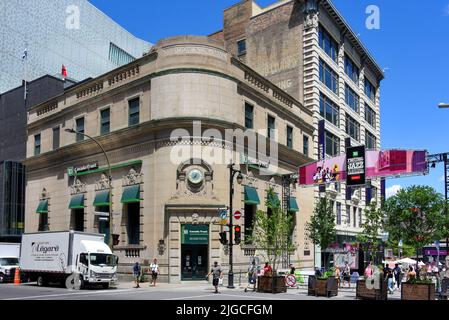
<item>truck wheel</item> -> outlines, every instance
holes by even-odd
[[[0,283],[3,283],[4,281],[4,275],[2,274],[0,274]]]
[[[80,277],[80,290],[84,289],[85,287],[85,282],[83,278],[82,277],[81,275]]]
[[[102,284],[102,288],[105,289],[109,289],[110,286],[109,283],[105,283],[107,284]]]
[[[46,285],[46,278],[45,280],[44,276],[40,276],[42,275],[38,276],[37,281],[37,286],[42,287]]]

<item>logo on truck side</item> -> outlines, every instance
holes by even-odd
[[[48,244],[50,243],[48,242],[32,242],[32,252],[36,252],[45,254],[49,252],[58,252],[59,250],[59,245],[52,246]]]

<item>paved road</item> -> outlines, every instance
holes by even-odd
[[[131,283],[120,283],[117,287],[106,290],[95,288],[91,288],[83,290],[70,290],[56,286],[43,288],[38,287],[34,284],[23,284],[19,285],[5,284],[0,284],[0,300],[249,300],[329,300],[329,298],[321,297],[308,296],[305,286],[298,289],[288,289],[287,293],[277,294],[272,294],[252,292],[244,293],[243,288],[229,289],[222,287],[219,294],[214,294],[213,289],[209,284],[202,283],[186,283],[179,285],[160,284],[158,287],[151,287],[146,283],[139,289],[133,288]],[[330,298],[330,300],[355,300],[355,289],[344,288],[340,290],[338,296]],[[399,292],[389,296],[390,299],[399,299]]]

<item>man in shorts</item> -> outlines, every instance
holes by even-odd
[[[256,261],[254,260],[253,259],[252,263],[248,269],[248,285],[244,290],[246,293],[250,285],[253,285],[253,291],[256,291],[256,286],[257,272]]]
[[[157,258],[154,258],[152,263],[150,265],[150,269],[152,277],[152,281],[150,286],[156,286],[157,277],[159,272],[159,267],[157,262]]]
[[[212,273],[213,277],[213,285],[215,288],[215,292],[213,293],[219,293],[218,291],[219,279],[220,279],[222,274],[221,267],[219,266],[217,261],[215,261],[210,272],[207,276],[208,278]]]
[[[140,284],[141,271],[141,267],[139,263],[140,262],[136,262],[134,266],[133,267],[133,273],[135,281],[136,286],[134,287],[136,288],[140,288],[139,282]]]

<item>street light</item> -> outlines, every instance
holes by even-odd
[[[230,163],[232,164],[228,165],[230,177],[229,183],[230,191],[229,208],[230,212],[229,229],[229,267],[228,280],[228,284],[227,288],[234,289],[233,280],[233,241],[233,206],[234,184],[234,176],[238,173],[237,180],[236,178],[238,184],[241,184],[243,180],[243,176],[239,170],[234,170],[234,163]]]
[[[65,129],[66,132],[70,133],[79,134],[84,136],[87,137],[93,141],[99,146],[103,153],[106,159],[108,167],[109,177],[108,176],[109,184],[109,203],[110,201],[109,208],[109,237],[108,242],[111,249],[112,251],[113,249],[113,235],[112,237],[113,230],[112,225],[113,227],[112,220],[113,219],[112,212],[112,171],[109,159],[106,152],[103,147],[98,140],[85,133],[77,131],[73,129]]]

